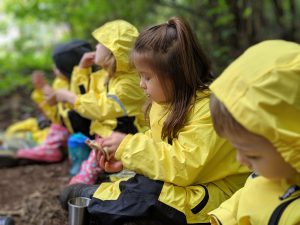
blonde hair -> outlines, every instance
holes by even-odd
[[[108,72],[108,76],[109,78],[113,77],[116,72],[116,60],[112,52],[109,50],[110,51],[110,55],[109,56],[105,58],[105,60],[103,64],[103,68]]]

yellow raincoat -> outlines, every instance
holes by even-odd
[[[32,100],[38,105],[46,117],[52,121],[50,122],[57,123],[58,123],[57,110],[58,110],[57,105],[53,106],[49,106],[45,101],[44,96],[42,90],[36,89],[32,92],[31,96]],[[65,79],[63,79],[59,77],[55,77],[54,81],[53,82],[52,87],[54,90],[63,89],[69,89],[69,82]]]
[[[226,69],[223,73],[210,87],[216,96],[226,107],[235,119],[247,129],[256,134],[264,137],[271,142],[281,155],[298,173],[295,178],[295,184],[291,185],[287,181],[277,182],[272,181],[260,176],[256,176],[250,177],[244,187],[235,194],[232,198],[225,202],[217,209],[211,212],[213,224],[234,225],[262,225],[266,224],[273,225],[277,224],[282,225],[293,225],[300,224],[300,121],[300,45],[295,43],[278,40],[273,40],[260,43],[250,48]]]
[[[52,123],[55,123],[60,124],[66,127],[70,133],[73,133],[73,129],[68,114],[71,108],[71,105],[67,103],[59,102],[55,105],[53,106],[49,106],[49,105],[44,103],[44,99],[43,94],[41,90],[35,90],[32,94],[32,99],[37,103],[38,103],[44,114],[50,119]],[[61,77],[56,77],[54,81],[52,86],[54,90],[63,89],[74,91],[70,88],[73,87],[67,79],[59,78]]]
[[[117,20],[108,23],[95,30],[92,34],[95,38],[98,41],[110,50],[113,54],[116,60],[116,72],[109,80],[107,70],[100,70],[91,74],[91,69],[83,69],[75,67],[72,77],[72,82],[76,84],[77,93],[82,89],[88,92],[85,94],[79,95],[74,105],[74,110],[84,117],[92,120],[90,130],[91,134],[97,134],[103,137],[109,136],[113,130],[118,130],[118,119],[122,118],[126,120],[132,118],[131,124],[139,131],[144,131],[146,127],[142,111],[142,106],[145,100],[145,96],[142,89],[139,86],[139,77],[135,70],[132,69],[129,64],[129,52],[138,34],[137,29],[133,26],[125,21],[121,20]]]
[[[31,117],[21,121],[17,122],[11,125],[6,129],[4,137],[6,141],[10,140],[13,141],[13,139],[18,138],[31,141],[31,142],[35,144],[39,144],[43,142],[44,138],[45,139],[48,132],[49,128],[40,129],[36,118]],[[30,146],[28,147],[33,147],[31,146]]]
[[[249,174],[246,168],[241,166],[235,159],[235,150],[226,140],[218,137],[212,125],[209,108],[209,94],[203,94],[199,93],[197,102],[188,115],[185,124],[178,134],[178,138],[174,138],[171,143],[161,139],[162,126],[166,117],[166,106],[153,103],[150,113],[150,129],[145,134],[141,133],[133,135],[128,135],[122,142],[115,155],[117,159],[122,160],[124,167],[139,174],[132,178],[124,179],[114,183],[102,183],[95,193],[89,208],[90,213],[95,214],[100,221],[104,220],[112,223],[120,217],[124,219],[141,216],[155,218],[167,224],[193,224],[208,223],[209,219],[207,212],[219,206],[221,202],[227,199],[237,190],[242,187]]]
[[[36,118],[28,118],[28,119],[18,122],[11,125],[6,129],[5,135],[8,139],[16,137],[24,138],[25,139],[29,139],[35,143],[39,144],[43,142],[48,132],[48,128],[40,129],[38,125],[38,122]],[[58,110],[58,105],[53,106],[49,106],[45,101],[44,96],[41,90],[34,89],[31,95],[32,100],[37,104],[38,104],[40,108],[46,117],[53,123],[57,123],[59,121]],[[69,85],[68,81],[62,78],[56,77],[52,84],[52,88],[56,90],[62,88],[68,89]]]

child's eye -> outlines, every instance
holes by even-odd
[[[140,78],[145,80],[149,80],[150,79],[148,75],[147,77],[147,75],[143,73],[139,73]]]
[[[140,79],[142,79],[146,81],[149,81],[150,79],[150,77],[142,74],[140,75]]]
[[[259,159],[259,157],[257,156],[247,156],[248,159],[255,160]]]

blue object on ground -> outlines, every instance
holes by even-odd
[[[71,176],[74,176],[79,172],[82,162],[87,159],[90,153],[90,148],[85,143],[86,139],[88,139],[89,138],[81,133],[75,133],[68,138],[68,147],[69,157],[71,165],[69,172]]]

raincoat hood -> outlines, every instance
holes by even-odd
[[[117,65],[116,71],[130,71],[129,60],[129,53],[139,33],[136,27],[127,22],[123,20],[116,20],[114,21],[105,23],[104,25],[92,32],[92,34],[95,39],[102,44],[112,52],[116,60],[116,67]]]
[[[295,43],[279,40],[271,40],[262,42],[250,48],[227,68],[216,81],[211,84],[210,88],[216,96],[226,107],[235,119],[247,129],[252,132],[268,139],[279,152],[286,161],[300,173],[300,71],[300,45]]]

